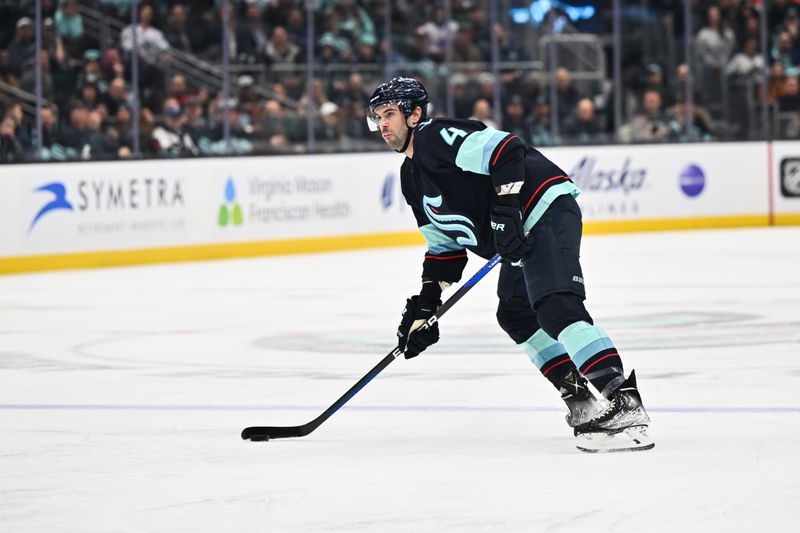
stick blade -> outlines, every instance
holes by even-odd
[[[304,426],[279,427],[273,426],[252,426],[244,429],[241,434],[242,440],[261,441],[268,441],[273,439],[302,437],[309,433]]]

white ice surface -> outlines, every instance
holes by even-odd
[[[444,531],[709,532],[798,531],[800,511],[800,227],[586,237],[582,256],[591,312],[619,346],[627,369],[636,368],[656,443],[654,451],[595,456],[576,451],[558,395],[494,322],[496,271],[485,279],[441,320],[442,342],[414,361],[397,360],[314,433],[301,439],[256,443],[241,441],[238,433],[247,425],[297,425],[314,418],[390,351],[403,300],[417,289],[422,250],[410,247],[372,251],[0,277],[0,532],[37,532]],[[472,256],[466,274],[471,275],[484,261]]]

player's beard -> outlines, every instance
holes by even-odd
[[[389,131],[392,135],[389,137],[384,137],[384,141],[394,150],[396,151],[400,149],[404,146],[406,138],[405,138],[408,133],[406,128],[406,131],[397,132]]]

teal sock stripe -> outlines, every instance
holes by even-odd
[[[526,341],[521,344],[526,354],[539,369],[543,370],[547,363],[560,355],[568,353],[563,344],[555,340],[541,329],[539,329]]]
[[[558,339],[566,348],[567,352],[577,367],[580,369],[589,358],[603,350],[614,347],[606,332],[602,328],[590,324],[584,321],[580,321],[570,325],[561,332]]]

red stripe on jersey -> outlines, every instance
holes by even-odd
[[[519,137],[515,135],[514,135],[510,137],[501,145],[501,146],[491,164],[493,166],[495,165],[501,153],[504,148],[512,139],[517,138]]]
[[[561,179],[569,179],[569,176],[565,176],[561,175],[563,176],[558,176],[550,178],[544,182],[539,186],[523,209],[522,211],[523,213],[527,210],[531,203],[536,197],[545,185],[554,180]]]

